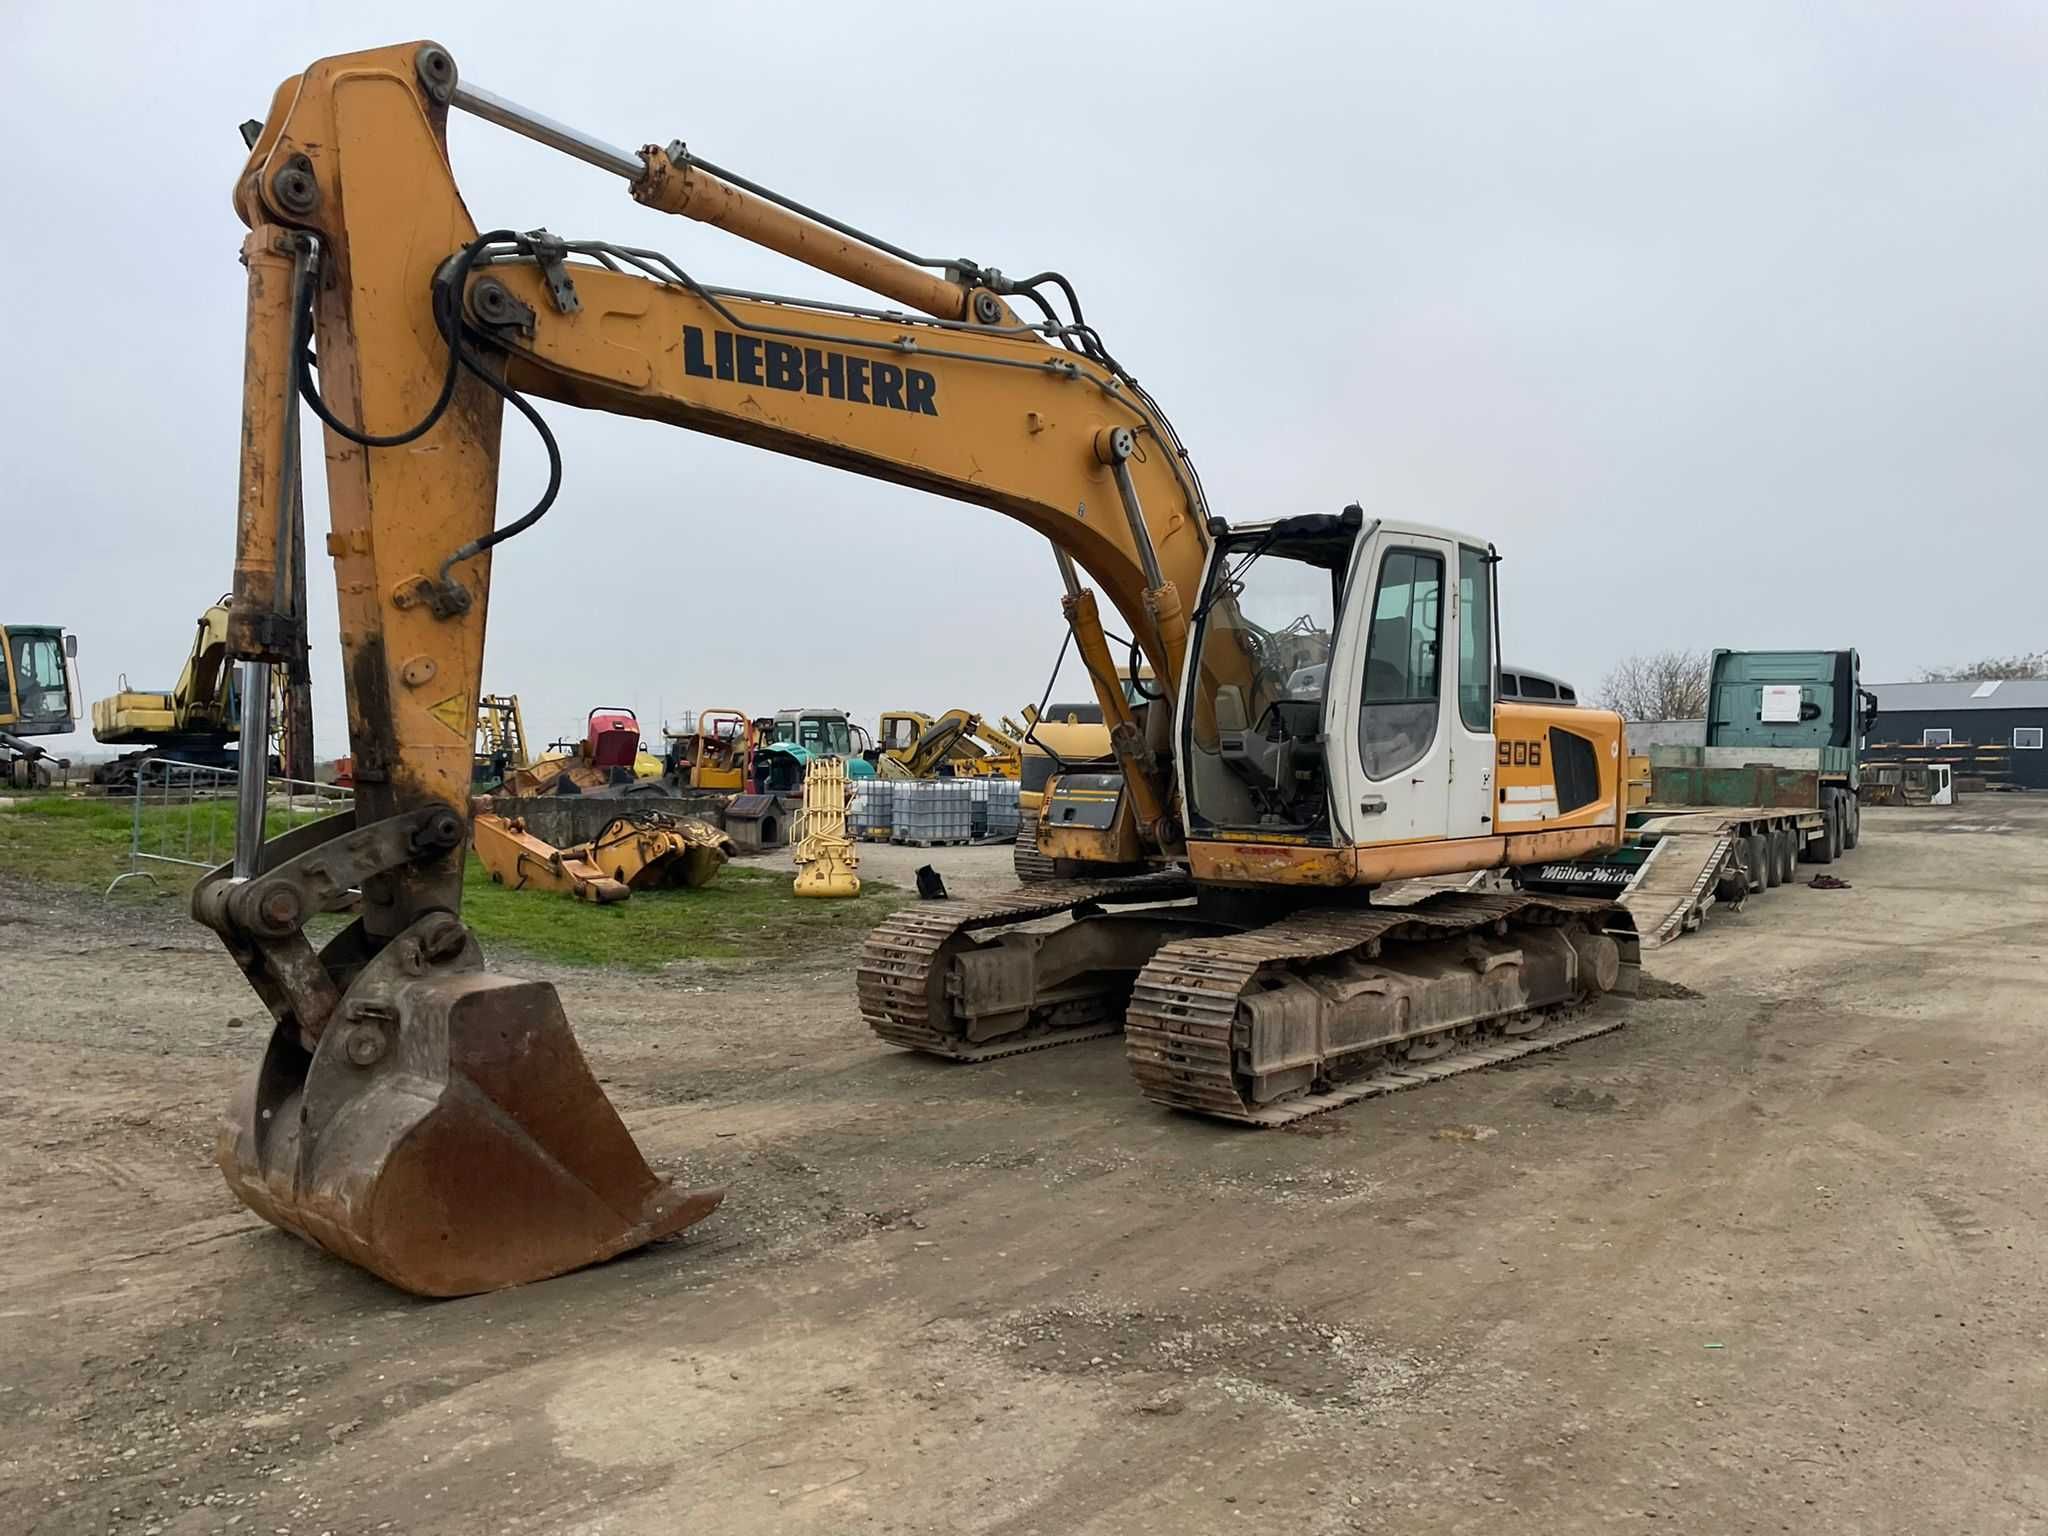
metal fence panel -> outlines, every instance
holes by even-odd
[[[214,868],[233,860],[238,770],[185,763],[167,758],[150,758],[139,764],[133,791],[129,867],[108,886],[107,895],[129,880],[144,879],[162,893],[152,867]],[[266,780],[265,836],[272,839],[301,824],[343,812],[353,805],[352,790],[305,780],[271,777]]]

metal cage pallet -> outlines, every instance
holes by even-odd
[[[902,781],[894,785],[892,842],[923,847],[963,844],[973,841],[973,794],[971,781],[950,780]]]

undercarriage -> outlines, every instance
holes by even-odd
[[[1618,1014],[1560,1029],[1561,1016],[1607,994],[1633,995],[1640,952],[1628,913],[1603,899],[1446,891],[1406,907],[1307,907],[1255,927],[1227,920],[1224,904],[1200,901],[1185,878],[1162,875],[1133,880],[1044,884],[990,899],[908,909],[877,929],[864,948],[857,982],[863,1017],[889,1043],[957,1060],[976,1061],[1122,1032],[1137,1085],[1157,1103],[1251,1124],[1277,1124],[1360,1098],[1486,1065],[1618,1026]]]

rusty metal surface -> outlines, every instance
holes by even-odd
[[[1649,802],[1654,806],[1693,806],[1705,808],[1815,809],[1821,804],[1821,774],[1812,770],[1797,770],[1764,762],[1733,766],[1652,766]]]
[[[1196,878],[1219,884],[1341,887],[1356,883],[1359,854],[1354,846],[1320,847],[1303,842],[1291,844],[1244,839],[1220,840],[1190,838],[1187,849]]]
[[[280,1023],[259,1068],[235,1099],[222,1126],[217,1157],[231,1191],[264,1218],[418,1296],[458,1296],[549,1278],[679,1232],[715,1209],[723,1191],[681,1189],[653,1174],[589,1069],[551,986],[483,972],[481,954],[455,918],[438,913],[377,955],[348,989],[333,1025],[308,1052],[296,1029]]]
[[[1409,1066],[1390,1057],[1380,1071],[1346,1083],[1319,1083],[1316,1091],[1271,1104],[1254,1102],[1238,1064],[1242,1050],[1240,1000],[1262,974],[1334,959],[1389,939],[1454,941],[1465,934],[1505,924],[1577,925],[1609,933],[1622,943],[1622,991],[1632,991],[1639,962],[1632,924],[1623,908],[1599,899],[1457,892],[1406,907],[1310,910],[1243,934],[1183,940],[1164,946],[1138,977],[1124,1031],[1129,1064],[1142,1092],[1156,1103],[1260,1127],[1281,1124],[1364,1097],[1506,1059],[1497,1051],[1515,1045],[1514,1056],[1557,1040],[1531,1034]],[[1489,1021],[1495,1033],[1509,1020]]]

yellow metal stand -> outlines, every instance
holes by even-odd
[[[812,760],[806,771],[801,831],[794,855],[798,867],[793,893],[801,897],[851,897],[859,894],[858,853],[847,831],[847,811],[850,793],[843,758],[831,757]]]

